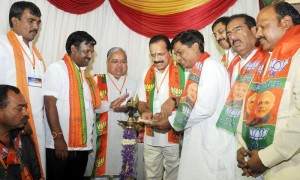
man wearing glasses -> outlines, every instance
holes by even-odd
[[[161,114],[165,114],[168,116],[172,114],[176,108],[171,108],[167,105],[163,106],[163,103],[171,103],[181,96],[184,85],[184,71],[182,67],[178,65],[175,65],[172,59],[171,47],[169,39],[163,35],[156,35],[150,39],[149,45],[150,53],[150,57],[153,63],[153,65],[146,69],[143,73],[142,79],[140,82],[140,86],[138,94],[139,96],[139,102],[138,109],[142,119],[150,120]],[[159,129],[154,129],[147,125],[145,126],[144,146],[144,152],[145,170],[147,179],[177,179],[179,163],[179,154],[178,135],[172,132],[172,130],[163,132]]]
[[[96,124],[96,133],[94,133],[94,152],[89,155],[89,162],[85,175],[89,177],[92,173],[92,177],[107,178],[111,177],[118,178],[121,171],[122,163],[122,156],[121,158],[123,128],[118,124],[118,120],[126,121],[128,119],[126,103],[128,98],[136,94],[137,84],[135,81],[126,76],[128,67],[127,66],[127,56],[126,51],[119,47],[112,47],[107,54],[107,74],[96,74],[94,78],[100,91],[100,97],[102,101],[102,106],[96,110],[97,115]]]

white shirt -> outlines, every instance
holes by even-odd
[[[28,89],[30,98],[30,102],[34,119],[34,123],[36,131],[37,138],[39,146],[40,155],[44,171],[45,173],[45,139],[44,120],[43,116],[44,98],[42,92],[42,88],[38,87],[28,86]],[[7,38],[6,34],[5,36],[0,36],[0,84],[6,84],[16,86],[16,70],[14,54],[13,49]],[[22,51],[23,55],[26,73],[26,78],[28,82],[28,77],[36,77],[41,79],[43,84],[44,74],[44,67],[42,61],[39,60],[36,55],[32,49],[32,42],[29,42],[29,48],[24,42],[22,36],[16,36],[28,56]],[[33,65],[31,64],[30,59],[33,60],[33,54],[35,58],[35,69],[33,69]]]
[[[244,66],[246,64],[250,61],[255,54],[257,50],[256,48],[255,51],[254,49],[246,59],[244,59],[240,57],[241,59],[241,61],[235,65],[232,73],[231,82],[231,87],[232,87],[239,73],[239,72]]]
[[[50,65],[45,74],[43,92],[45,96],[54,96],[57,100],[56,106],[58,111],[59,121],[66,143],[68,144],[69,136],[70,107],[69,92],[69,79],[67,67],[63,60],[60,60]],[[92,136],[95,117],[90,90],[85,78],[82,78],[83,93],[85,106],[86,115],[87,135],[87,146],[85,147],[72,148],[68,147],[68,150],[92,150]],[[54,143],[52,135],[48,124],[47,122],[46,129],[46,148],[54,149]],[[85,68],[80,67],[82,74]]]
[[[199,84],[196,102],[184,130],[184,134],[183,145],[179,169],[178,179],[192,180],[197,179],[207,179],[212,180],[227,179],[234,180],[235,178],[236,156],[236,144],[234,135],[229,133],[225,130],[216,127],[216,123],[220,114],[228,94],[230,85],[228,75],[226,70],[222,64],[209,58],[204,62]],[[179,130],[178,128],[174,126],[174,114],[168,119],[173,128]]]
[[[169,97],[169,66],[167,66],[163,73],[159,71],[155,68],[155,73],[156,83],[154,93],[153,110],[152,114],[155,115],[155,114],[160,112],[161,110],[161,106]],[[168,142],[168,133],[159,133],[154,131],[154,136],[147,136],[145,132],[144,139],[144,143],[154,146],[159,146],[163,147],[172,145],[173,144]],[[148,68],[143,71],[142,79],[140,81],[139,88],[138,92],[139,100],[143,102],[147,102],[144,80],[149,69],[150,68]]]
[[[230,49],[226,49],[224,52],[225,55],[228,62],[227,67],[226,67],[227,69],[236,55],[237,55],[235,51],[231,48]]]

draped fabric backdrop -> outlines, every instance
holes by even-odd
[[[167,36],[172,37],[176,31],[183,30],[177,24],[181,24],[185,28],[198,28],[205,38],[205,50],[215,57],[221,59],[222,51],[215,41],[211,29],[211,23],[203,28],[201,22],[211,22],[215,21],[210,17],[216,14],[221,16],[239,13],[246,13],[256,18],[259,10],[258,0],[228,0],[224,1],[216,0],[210,0],[213,3],[219,2],[222,7],[231,6],[225,13],[216,11],[220,7],[212,6],[196,16],[195,11],[199,5],[200,0],[184,0],[180,1],[170,0],[160,0],[162,3],[150,4],[153,9],[141,9],[137,3],[144,1],[121,0],[87,0],[83,1],[75,0],[64,0],[65,6],[58,9],[54,4],[63,0],[29,0],[35,3],[41,9],[42,15],[42,23],[40,32],[35,40],[37,47],[40,51],[45,61],[47,66],[52,63],[62,58],[65,52],[65,43],[69,34],[78,30],[83,30],[88,32],[96,39],[97,43],[95,47],[95,58],[90,67],[93,73],[106,73],[106,53],[112,47],[119,46],[127,51],[128,59],[128,75],[134,79],[139,80],[142,70],[151,64],[149,56],[148,44],[149,40],[148,36],[152,35],[151,26],[143,21],[142,17],[131,16],[135,13],[146,14],[150,17],[152,16],[170,17],[172,13],[177,12],[172,18],[162,24],[152,19],[148,19],[155,26],[159,25],[163,29],[170,33]],[[9,24],[8,17],[10,6],[17,0],[2,0],[0,3],[1,8],[0,17],[0,34],[6,34],[9,29]],[[193,12],[191,19],[174,19],[181,13],[186,13]],[[169,6],[166,2],[177,2],[180,9],[165,9]],[[83,2],[88,2],[88,8],[82,8],[83,5],[77,5]],[[203,4],[209,1],[207,0],[202,0]],[[186,5],[181,7],[183,1]],[[135,22],[139,19],[141,24]],[[129,11],[128,14],[120,14]],[[64,12],[62,8],[67,8]],[[131,26],[127,21],[131,21]],[[188,26],[184,25],[190,23]],[[123,5],[127,3],[127,6]]]

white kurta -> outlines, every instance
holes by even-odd
[[[42,88],[38,87],[28,86],[28,88],[30,99],[30,105],[31,103],[34,118],[34,122],[39,148],[40,155],[44,172],[45,174],[45,135],[43,113],[44,101],[42,93]],[[16,86],[16,71],[14,55],[13,49],[6,36],[1,36],[0,39],[0,84],[7,84],[11,85]],[[36,54],[34,54],[35,58],[36,65],[35,66],[35,71],[30,61],[23,51],[24,62],[25,60],[26,77],[34,77],[41,78],[43,84],[44,74],[44,70],[43,63],[38,59]],[[23,42],[23,38],[21,36],[17,36],[19,41],[23,47],[30,59],[33,60],[32,42],[29,43],[30,48]]]
[[[67,67],[63,60],[60,60],[50,65],[45,74],[43,90],[43,94],[46,96],[54,96],[57,100],[56,105],[58,113],[59,121],[66,143],[68,144],[69,136],[70,107],[69,90],[69,79]],[[68,151],[76,150],[81,151],[92,150],[92,138],[93,128],[95,120],[95,115],[92,103],[92,100],[90,92],[89,87],[85,79],[86,78],[82,78],[83,93],[85,106],[86,115],[87,137],[87,147],[68,147]],[[46,148],[54,149],[54,140],[52,136],[50,127],[46,122]],[[85,68],[81,68],[82,74],[84,69]]]
[[[153,116],[157,113],[161,112],[161,106],[169,97],[169,72],[167,69],[170,67],[168,66],[163,73],[159,72],[155,67],[155,74],[157,85],[160,88],[156,87],[155,88],[154,92],[153,111]],[[173,144],[168,142],[168,133],[159,133],[154,131],[154,136],[147,136],[145,132],[144,139],[144,143],[145,143],[152,146],[158,146],[163,147],[170,146]],[[149,68],[148,68],[143,71],[143,73],[142,77],[140,81],[138,94],[139,98],[139,100],[143,102],[147,102],[145,89],[144,80]],[[159,89],[159,91],[156,90]]]
[[[207,59],[204,63],[199,84],[196,104],[193,109],[184,130],[184,134],[183,147],[180,162],[178,179],[191,180],[199,179],[208,180],[217,180],[224,179],[233,180],[235,179],[236,155],[236,143],[234,135],[233,135],[222,129],[216,128],[216,123],[224,104],[229,91],[230,84],[226,69],[224,67],[221,63],[210,59]],[[174,119],[174,114],[169,119],[171,125],[176,129],[173,125]]]
[[[256,48],[255,51],[254,49],[246,59],[242,59],[240,56],[241,60],[241,61],[236,64],[233,69],[232,74],[231,81],[231,85],[232,87],[234,83],[239,73],[239,72],[244,66],[246,64],[250,61],[255,54],[257,50]]]
[[[231,48],[226,50],[225,49],[224,55],[225,53],[226,58],[228,61],[228,62],[227,69],[236,55],[237,55],[235,51]]]
[[[102,104],[100,108],[96,110],[97,113],[108,112],[108,135],[107,139],[106,170],[106,175],[119,175],[121,171],[122,161],[121,151],[123,147],[122,146],[121,142],[123,138],[123,130],[122,126],[118,124],[118,120],[127,121],[128,117],[127,113],[119,112],[113,112],[109,107],[112,101],[129,92],[129,97],[126,101],[131,97],[136,96],[137,82],[127,77],[123,88],[120,94],[118,89],[114,86],[113,82],[120,90],[124,81],[125,76],[120,77],[119,80],[115,79],[113,75],[109,74],[113,81],[109,78],[106,73],[107,86],[108,90],[108,101],[102,101]],[[95,152],[89,155],[89,167],[93,166],[95,156]],[[94,151],[95,149],[95,142],[94,144]],[[96,141],[95,137],[93,141]],[[88,172],[85,173],[88,174]]]

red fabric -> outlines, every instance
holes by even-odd
[[[68,12],[74,14],[82,14],[86,13],[95,9],[103,4],[104,0],[48,0],[49,2],[58,8],[66,12]]]
[[[194,8],[190,10],[175,14],[162,16],[146,14],[132,9],[127,7],[120,3],[116,0],[109,0],[110,3],[114,11],[123,23],[127,26],[132,30],[140,34],[150,38],[151,37],[158,34],[163,34],[171,38],[172,38],[177,34],[182,31],[189,29],[195,29],[199,30],[211,23],[225,12],[238,0],[213,0],[201,6]]]

